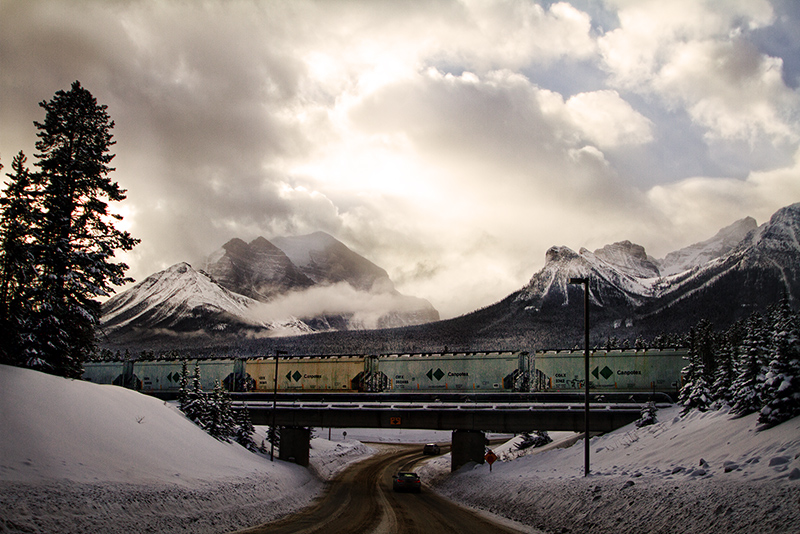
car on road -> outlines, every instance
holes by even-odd
[[[436,455],[440,454],[440,448],[438,444],[432,443],[428,443],[430,444],[425,444],[423,448],[423,454],[430,455]]]
[[[411,472],[400,472],[393,476],[393,489],[395,492],[404,491],[416,492],[417,493],[421,492],[421,483],[420,478],[417,473]]]

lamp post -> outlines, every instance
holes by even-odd
[[[270,457],[271,461],[274,461],[274,454],[275,442],[277,435],[275,425],[276,427],[276,417],[277,395],[278,368],[279,356],[281,354],[287,354],[287,352],[283,350],[275,350],[275,362],[274,385],[272,420],[272,426],[270,427],[271,439],[271,448]]]
[[[584,426],[585,430],[585,461],[584,476],[588,476],[590,471],[590,447],[589,420],[590,416],[589,399],[589,336],[589,277],[582,278],[569,278],[569,284],[582,284],[584,287],[584,323],[585,345],[584,353],[585,387],[585,422]]]

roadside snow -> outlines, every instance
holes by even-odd
[[[372,453],[370,448],[354,440],[327,446],[325,439],[312,441],[311,470],[249,452],[239,445],[219,442],[184,417],[173,405],[123,388],[54,377],[39,372],[0,365],[0,532],[204,532],[223,532],[258,524],[307,506],[321,491],[324,482],[349,463]]]
[[[556,442],[542,449],[529,449],[522,453],[513,446],[515,440],[495,450],[500,459],[489,472],[489,465],[467,465],[453,476],[445,476],[449,468],[449,458],[444,457],[428,463],[422,470],[423,476],[436,481],[436,490],[454,500],[551,532],[746,533],[800,533],[800,417],[768,430],[756,431],[757,414],[735,420],[725,411],[693,412],[682,418],[677,407],[659,411],[657,424],[639,429],[632,425],[591,440],[591,475],[584,478],[584,443],[582,438],[569,448],[559,448]],[[504,455],[522,455],[510,461],[503,461]]]

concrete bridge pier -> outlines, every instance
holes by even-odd
[[[484,464],[484,459],[486,440],[484,432],[472,430],[457,430],[452,432],[451,449],[451,472],[456,470],[471,461],[480,464]]]
[[[280,446],[279,459],[286,461],[291,461],[306,468],[309,464],[310,440],[310,429],[303,427],[281,427],[280,432]]]

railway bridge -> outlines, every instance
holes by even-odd
[[[430,396],[413,399],[407,393],[402,400],[358,400],[350,398],[276,401],[273,415],[273,403],[262,397],[252,401],[237,395],[235,404],[247,408],[254,424],[268,426],[274,424],[281,429],[280,459],[293,459],[297,464],[308,465],[310,428],[387,428],[452,430],[451,469],[455,470],[470,461],[483,463],[486,432],[517,433],[539,430],[584,432],[584,404],[568,397],[560,402],[535,402],[505,399],[453,401],[430,400]],[[633,399],[611,399],[593,403],[590,408],[589,431],[601,433],[614,430],[639,419],[642,405]],[[662,406],[668,405],[671,401],[667,396],[659,400]]]

